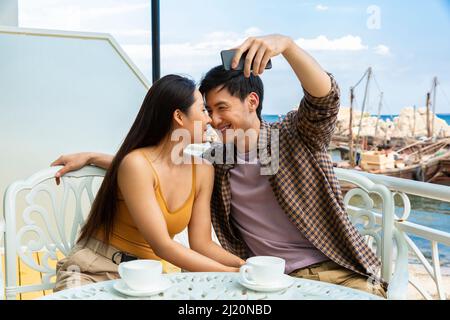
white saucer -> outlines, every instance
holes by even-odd
[[[284,274],[278,282],[268,285],[270,284],[264,284],[266,285],[248,283],[241,278],[239,278],[238,282],[245,287],[252,290],[257,291],[266,292],[270,292],[279,291],[287,288],[292,285],[295,281],[295,278],[292,277],[288,275]]]
[[[172,286],[172,285],[171,281],[165,278],[163,278],[159,286],[149,289],[150,290],[140,291],[134,290],[129,287],[128,286],[123,279],[119,279],[113,284],[113,288],[119,292],[125,295],[137,297],[142,297],[154,295],[158,294],[166,290]]]

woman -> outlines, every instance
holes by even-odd
[[[118,278],[117,267],[120,262],[138,258],[163,260],[188,271],[235,272],[245,262],[213,242],[211,236],[210,199],[213,187],[214,169],[209,163],[194,164],[189,160],[177,165],[183,152],[179,141],[173,141],[172,136],[190,137],[181,141],[182,147],[192,143],[205,142],[207,125],[211,120],[205,111],[203,98],[192,80],[176,75],[168,75],[153,84],[146,96],[138,114],[130,130],[107,172],[76,245],[69,256],[58,262],[55,291],[78,285]],[[174,236],[188,227],[190,250],[173,240]],[[200,125],[202,132],[199,138],[195,135],[194,124]]]

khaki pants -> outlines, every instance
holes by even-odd
[[[364,291],[373,294],[386,298],[386,292],[380,285],[374,286],[370,285],[367,277],[354,272],[339,265],[331,261],[328,261],[316,264],[300,269],[296,270],[289,275],[291,276],[313,280],[326,282],[351,288]]]
[[[120,278],[118,271],[118,265],[101,253],[103,252],[120,251],[111,246],[108,246],[102,250],[92,250],[92,246],[88,247],[84,247],[76,245],[67,257],[57,262],[56,271],[56,284],[53,290],[54,292],[79,286],[103,281],[112,280]]]

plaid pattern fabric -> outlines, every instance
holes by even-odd
[[[328,95],[320,98],[314,97],[304,90],[304,97],[301,101],[298,110],[289,112],[283,120],[272,124],[262,121],[258,147],[259,151],[267,152],[271,159],[279,157],[279,161],[266,161],[260,157],[261,165],[266,168],[273,166],[276,170],[268,177],[273,190],[279,204],[290,220],[307,239],[330,259],[340,265],[363,275],[370,275],[381,267],[380,261],[351,222],[344,208],[340,187],[327,151],[335,126],[340,104],[338,84],[330,73],[332,88]],[[219,241],[224,248],[244,259],[248,258],[248,251],[245,244],[240,238],[239,233],[230,222],[231,193],[229,179],[229,170],[235,165],[214,163],[215,169],[214,187],[211,205],[212,223]],[[214,147],[214,152],[223,152],[224,160],[229,146],[220,144]],[[278,143],[270,140],[274,129],[278,129],[279,136]]]

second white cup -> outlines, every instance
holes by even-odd
[[[243,281],[250,284],[259,285],[269,285],[274,284],[279,282],[284,274],[285,268],[285,260],[281,258],[277,257],[269,256],[256,256],[250,258],[246,260],[246,264],[240,268],[240,276]]]

